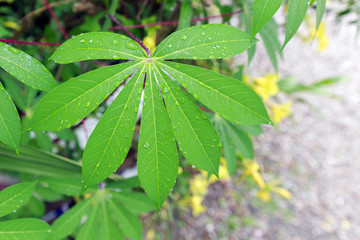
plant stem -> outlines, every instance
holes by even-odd
[[[47,9],[50,13],[52,17],[55,21],[57,25],[65,39],[69,39],[67,32],[65,30],[61,24],[59,20],[55,14],[52,8],[49,4],[47,0],[43,0],[43,3]]]
[[[151,57],[150,50],[136,37],[128,30],[122,25],[120,21],[116,19],[113,15],[110,14],[108,15],[111,20],[118,25],[118,28],[123,30],[135,41],[146,51],[147,55],[147,57]]]

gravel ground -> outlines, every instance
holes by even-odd
[[[360,49],[357,43],[356,29],[347,25],[335,25],[328,17],[328,32],[330,36],[330,46],[324,53],[317,53],[315,44],[305,44],[298,38],[293,39],[284,51],[284,60],[279,65],[282,76],[295,75],[302,83],[310,83],[329,77],[343,75],[349,78],[347,82],[328,88],[332,93],[340,96],[341,100],[330,99],[309,94],[297,94],[310,104],[295,103],[293,116],[282,123],[279,128],[265,127],[265,134],[255,139],[256,159],[262,166],[266,178],[280,178],[284,186],[292,192],[293,198],[287,201],[278,198],[273,202],[266,205],[262,204],[254,197],[255,193],[245,184],[238,186],[230,182],[212,184],[205,200],[208,211],[195,219],[188,214],[180,219],[186,222],[185,226],[174,231],[173,239],[278,239],[305,240],[360,239],[360,209],[358,205],[360,198],[360,157],[360,110],[360,66]],[[263,49],[259,48],[249,71],[256,75],[261,75],[272,70]]]

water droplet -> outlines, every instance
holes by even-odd
[[[113,55],[114,60],[115,59],[119,57],[117,55]]]
[[[17,49],[12,47],[9,47],[8,50],[13,53],[17,54],[20,53],[20,50]]]
[[[145,146],[143,147],[147,149],[149,146],[150,145],[149,142],[147,142],[143,145]]]
[[[96,166],[97,169],[100,165],[100,163],[97,163]]]
[[[195,168],[195,165],[192,165],[192,168]]]
[[[118,41],[114,39],[112,43],[116,45],[120,44],[119,43]]]
[[[89,107],[90,106],[90,102],[89,100],[86,104],[86,107]]]
[[[201,36],[202,34],[204,37],[205,33],[206,32],[201,32]],[[200,38],[199,40],[201,41]]]
[[[93,40],[91,39],[90,38],[89,43],[93,43]]]
[[[208,118],[204,115],[202,115],[203,120],[204,119],[206,119]]]
[[[170,42],[170,44],[168,44],[168,47],[171,48],[173,46]]]
[[[169,90],[166,86],[164,89],[165,94],[166,93],[170,91]]]
[[[134,110],[137,114],[138,111],[138,107],[135,107]]]
[[[128,42],[126,46],[127,48],[132,50],[136,50],[136,45],[131,42]]]
[[[186,40],[187,39],[187,35],[182,35],[181,38],[181,40]]]
[[[80,40],[81,43],[85,43],[85,40],[83,39]]]
[[[201,29],[205,29],[206,27],[206,25],[201,25]]]

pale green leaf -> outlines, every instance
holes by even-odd
[[[0,222],[0,239],[3,240],[42,240],[46,239],[49,235],[51,231],[50,226],[45,222],[38,219],[24,218],[22,219],[18,219],[2,222]]]
[[[183,0],[181,5],[179,21],[178,25],[177,30],[178,31],[185,28],[190,27],[191,23],[191,19],[193,11],[192,8],[191,4],[191,0]]]
[[[276,22],[273,19],[268,22],[268,24],[260,31],[260,35],[264,43],[265,47],[273,66],[276,72],[277,70],[278,72],[277,61],[277,55],[280,53],[281,49],[281,44],[278,37],[278,30]]]
[[[161,87],[161,90],[164,95],[166,107],[175,135],[178,144],[187,161],[199,168],[207,171],[218,176],[220,158],[221,152],[219,135],[217,133],[214,127],[202,112],[184,91],[163,72],[157,68],[156,71],[156,76]]]
[[[309,5],[309,1],[305,0],[289,0],[289,4],[287,17],[286,24],[286,34],[284,43],[282,47],[282,49],[284,48],[289,41],[295,34],[300,26],[306,14]]]
[[[98,202],[95,202],[93,206],[92,207],[91,211],[88,212],[87,218],[84,224],[82,225],[76,238],[76,240],[96,240],[100,239],[99,232],[101,218],[100,217],[100,211]]]
[[[15,106],[10,97],[0,82],[0,141],[6,144],[18,152],[19,143],[20,139],[21,131],[20,119],[17,111]]]
[[[78,203],[73,207],[58,218],[55,221],[52,226],[52,233],[50,237],[50,239],[54,240],[58,239],[62,239],[69,235],[80,225],[81,221],[84,221],[91,210],[92,208],[92,204],[96,202],[97,199],[94,197],[89,198]]]
[[[124,35],[106,32],[92,32],[81,34],[68,40],[59,47],[51,57],[51,59],[58,63],[63,64],[86,60],[103,59],[132,59],[134,60],[146,57],[144,50],[133,40],[125,36]]]
[[[120,240],[124,239],[123,233],[120,230],[116,225],[115,222],[114,218],[112,217],[113,211],[113,209],[109,209],[108,203],[107,199],[103,196],[102,197],[99,201],[100,207],[100,214],[99,214],[101,221],[100,220],[99,237],[100,235],[102,240],[114,240],[115,237],[117,239],[115,240]]]
[[[0,217],[1,217],[15,211],[21,207],[28,201],[32,194],[37,183],[38,182],[26,182],[22,183],[19,183],[6,188],[0,192]]]
[[[32,123],[31,130],[54,131],[58,131],[72,126],[90,113],[101,103],[137,68],[140,63],[136,62],[129,62],[121,64],[105,67],[89,72],[74,78],[62,84],[50,92],[44,97],[40,101],[35,108]]]
[[[108,203],[110,211],[115,219],[117,220],[118,224],[118,226],[124,234],[126,236],[132,239],[142,239],[142,226],[140,221],[138,217],[132,213],[123,206],[115,202],[111,199],[108,199]]]
[[[17,49],[2,42],[0,42],[0,67],[1,67],[17,79],[27,85],[33,88],[45,91],[49,91],[58,85],[58,84],[52,75],[40,62],[29,55]]]
[[[235,79],[212,71],[197,67],[188,65],[171,62],[164,62],[160,65],[167,73],[172,75],[176,80],[190,92],[193,96],[219,115],[235,123],[250,125],[263,124],[271,123],[265,107],[259,96],[249,87],[243,83]]]
[[[143,188],[156,205],[158,209],[160,209],[168,194],[169,194],[175,183],[178,171],[178,157],[176,143],[171,129],[169,120],[154,74],[154,70],[152,66],[148,68],[146,85],[144,97],[144,104],[142,113],[138,152],[137,166],[139,179]]]
[[[220,123],[220,124],[218,132],[219,132],[221,139],[224,152],[224,156],[227,164],[226,164],[230,175],[233,176],[236,170],[237,165],[236,164],[237,159],[236,154],[236,150],[233,142],[229,135],[228,135],[226,131],[226,127],[223,122],[224,120]]]
[[[135,74],[125,86],[116,99],[111,105],[99,122],[94,131],[91,135],[84,150],[82,175],[84,183],[83,182],[84,189],[89,185],[96,184],[108,177],[121,165],[128,153],[131,143],[135,126],[142,92],[144,79],[143,65],[140,70]]]
[[[277,11],[280,7],[283,1],[284,0],[254,0],[253,7],[253,24],[252,37],[254,37],[267,23]]]
[[[149,197],[142,193],[134,192],[114,192],[113,195],[115,200],[121,204],[122,204],[128,209],[132,212],[137,214],[147,212],[151,212],[155,210],[155,206]]]
[[[254,151],[252,141],[250,137],[245,133],[241,130],[237,128],[231,123],[225,123],[227,127],[226,130],[233,140],[235,144],[235,146],[243,157],[249,159],[253,159],[254,157]]]
[[[42,182],[48,187],[58,193],[63,194],[67,196],[76,196],[80,194],[82,187],[81,179],[72,176],[68,176],[66,177],[61,177],[45,178],[41,178],[41,182]],[[91,190],[95,190],[94,188]]]
[[[215,59],[229,57],[237,55],[246,50],[258,40],[251,40],[249,35],[237,28],[223,24],[209,24],[207,25],[201,25],[177,31],[173,33],[161,42],[154,52],[154,57],[161,59]]]
[[[319,28],[321,21],[323,17],[325,11],[326,1],[327,0],[316,0],[316,31]]]

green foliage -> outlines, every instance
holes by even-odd
[[[28,201],[37,183],[38,182],[27,182],[25,183],[21,183],[10,186],[0,192],[0,217],[1,217],[19,209],[21,207]]]
[[[326,1],[327,0],[316,0],[316,29],[318,29],[320,25],[322,19],[325,11]]]
[[[51,231],[50,226],[45,222],[38,219],[24,218],[26,219],[17,219],[4,222],[0,222],[0,238],[6,240],[16,240],[20,239],[25,240],[42,240],[47,239]]]
[[[280,7],[283,1],[284,0],[254,0],[253,7],[253,24],[252,37],[253,37],[261,30],[277,11]]]

